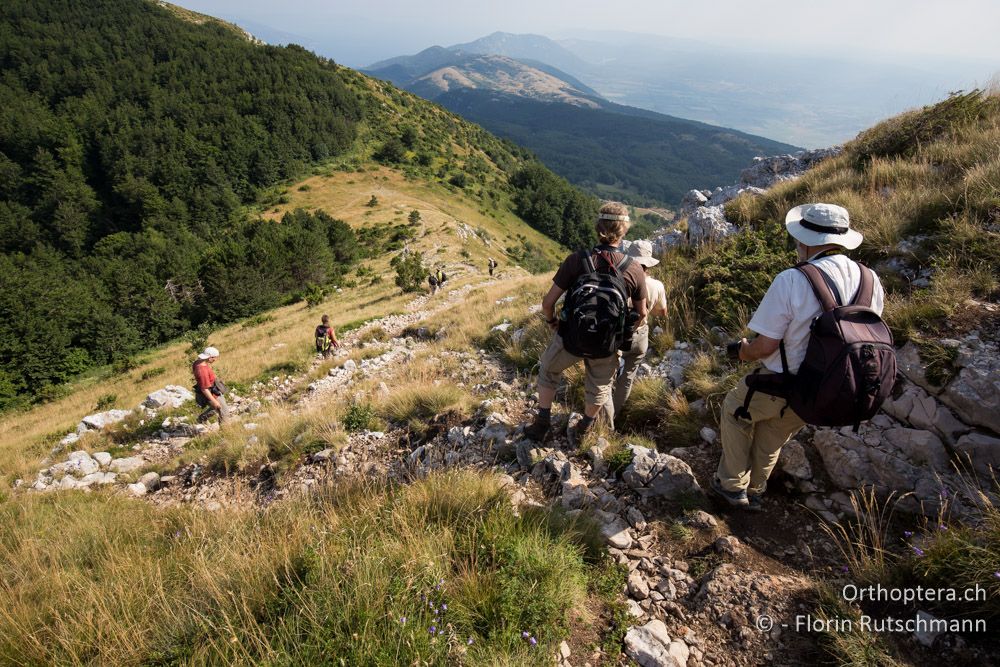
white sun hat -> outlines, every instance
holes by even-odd
[[[213,347],[206,347],[203,352],[198,355],[198,359],[202,360],[206,360],[211,358],[215,358],[220,356],[217,348]]]
[[[863,234],[850,228],[850,218],[847,210],[840,206],[822,203],[798,205],[787,213],[785,221],[786,229],[792,237],[806,245],[814,247],[830,244],[836,244],[850,250],[858,247],[863,242]]]
[[[652,253],[652,243],[647,240],[638,240],[631,242],[626,253],[635,260],[639,264],[645,267],[652,267],[660,263],[658,259],[653,258]]]

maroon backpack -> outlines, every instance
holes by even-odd
[[[749,418],[749,403],[755,391],[787,398],[788,406],[806,423],[818,426],[857,426],[875,415],[893,389],[896,375],[896,359],[891,330],[871,307],[874,285],[874,276],[869,268],[860,264],[861,284],[853,301],[848,305],[840,306],[827,276],[813,264],[804,261],[795,267],[807,278],[824,311],[812,321],[805,359],[795,376],[789,372],[783,340],[780,345],[783,373],[776,375],[752,375],[746,379],[749,391],[744,405],[735,412],[737,417]]]

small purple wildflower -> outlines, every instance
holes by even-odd
[[[938,528],[939,528],[940,531],[947,531],[948,529],[948,527],[947,526],[943,524],[939,524]]]
[[[530,645],[534,646],[538,643],[537,642],[536,638],[532,636],[529,640]]]
[[[441,608],[442,611],[447,611],[448,607],[446,603],[442,603]]]
[[[849,571],[849,566],[845,565],[841,567],[841,572],[846,573],[850,572]]]
[[[1000,571],[996,571],[995,573],[994,571],[994,577],[998,579],[1000,579]]]
[[[940,497],[943,499],[947,499],[949,496],[949,491],[947,487],[942,486],[940,492]]]
[[[429,633],[432,634],[434,634],[435,633],[437,629],[436,626],[431,626],[429,629]]]
[[[911,531],[904,531],[904,537],[909,538],[913,536],[913,532]]]
[[[400,616],[400,623],[405,625],[407,618],[406,616],[402,616],[401,618]]]
[[[925,555],[925,552],[921,549],[920,548],[915,546],[911,546],[911,548],[915,554],[916,556],[921,557]]]
[[[469,637],[467,641],[467,645],[471,645],[470,646],[474,643],[474,639],[471,637]]]
[[[443,635],[444,633],[444,629],[440,629],[438,632],[438,635]]]
[[[527,639],[530,637],[530,633],[526,631],[523,631],[521,634],[522,638]]]

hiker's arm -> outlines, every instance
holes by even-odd
[[[633,308],[638,317],[637,324],[636,326],[642,326],[646,321],[646,317],[648,313],[647,303],[645,297],[633,303]]]
[[[543,299],[542,304],[542,313],[548,325],[554,330],[558,327],[558,321],[555,316],[555,306],[558,300],[565,291],[554,283]]]
[[[210,405],[216,409],[221,409],[221,406],[215,396],[212,392],[210,387],[208,388],[202,388],[201,390],[206,399]]]
[[[335,328],[331,326],[328,331],[331,340],[334,347],[339,347],[339,342],[336,336]]]
[[[749,342],[745,337],[741,341],[741,345],[739,351],[739,358],[744,361],[756,361],[769,356],[778,350],[781,341],[777,339],[771,338],[763,335],[759,335]]]

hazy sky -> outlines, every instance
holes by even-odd
[[[995,60],[1000,70],[1000,3],[995,0],[720,0],[698,3],[687,0],[623,0],[583,3],[578,0],[507,0],[490,2],[462,0],[368,0],[352,2],[334,0],[178,0],[184,7],[247,24],[252,22],[287,33],[340,62],[357,67],[387,57],[411,53],[434,44],[446,45],[472,40],[495,31],[532,32],[560,38],[581,29],[623,30],[750,46],[768,50],[804,50],[818,52],[920,54]]]

